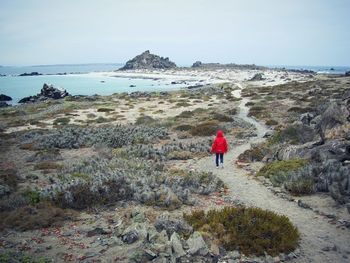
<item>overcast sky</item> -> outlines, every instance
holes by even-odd
[[[93,0],[0,0],[0,65],[66,64],[73,63],[124,62],[147,49],[153,53],[168,57],[179,65],[190,64],[196,60],[207,62],[236,63],[253,63],[261,65],[350,65],[350,0]]]

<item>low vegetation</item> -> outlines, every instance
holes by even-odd
[[[289,219],[285,216],[278,215],[272,212],[258,208],[246,208],[226,207],[221,210],[197,211],[190,214],[184,214],[185,219],[195,230],[208,233],[213,236],[228,250],[238,250],[247,255],[256,255],[260,256],[266,253],[272,256],[278,255],[280,253],[289,253],[297,248],[300,236],[297,228],[292,225]]]
[[[296,171],[300,169],[305,166],[308,162],[307,160],[303,159],[290,159],[292,160],[282,161],[275,161],[266,165],[262,168],[260,170],[257,174],[257,176],[263,176],[270,179],[273,184],[276,185],[280,185],[289,179],[291,173]]]

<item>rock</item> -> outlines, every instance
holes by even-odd
[[[266,79],[263,77],[263,73],[257,73],[248,81],[261,81]]]
[[[202,66],[202,62],[201,61],[197,61],[193,63],[192,68],[194,68]]]
[[[145,249],[144,252],[145,252],[145,256],[147,260],[152,260],[156,258],[157,256],[157,254],[153,252],[153,251],[149,249]]]
[[[297,205],[298,203],[298,206],[303,208],[306,209],[312,209],[309,205],[305,203],[301,200],[298,200]]]
[[[210,250],[211,254],[213,254],[215,256],[219,256],[220,254],[220,250],[219,246],[214,243],[211,243]]]
[[[346,207],[348,212],[349,214],[350,212],[350,203],[347,203]]]
[[[158,231],[166,230],[166,233],[170,236],[175,232],[179,233],[180,234],[188,234],[192,233],[193,229],[187,222],[183,221],[184,220],[170,218],[168,213],[164,213],[158,217],[155,223],[155,226]]]
[[[345,72],[345,76],[350,76],[350,71],[346,71],[348,72]]]
[[[227,257],[231,258],[232,259],[239,259],[241,256],[239,251],[235,250],[234,251],[230,251],[227,255]]]
[[[136,85],[129,85],[129,87],[136,87]]]
[[[345,108],[343,108],[335,102],[332,102],[328,105],[321,105],[317,111],[321,112],[320,116],[315,124],[315,129],[320,136],[321,137],[321,141],[324,142],[325,140],[325,136],[326,130],[327,130],[331,129],[338,125],[344,124],[344,123],[348,121],[346,119],[349,114]]]
[[[87,232],[87,237],[90,237],[98,235],[105,235],[111,233],[104,230],[101,228],[96,228],[92,230]]]
[[[175,232],[171,235],[170,241],[173,251],[175,258],[178,258],[184,256],[186,254],[184,250],[183,249],[179,235]]]
[[[5,102],[1,101],[0,102],[0,108],[3,108],[11,106]]]
[[[152,54],[151,54],[149,50],[148,50],[126,62],[125,66],[119,69],[120,70],[124,70],[145,69],[164,69],[175,68],[177,67],[175,63],[169,60],[169,58],[165,58]]]
[[[51,85],[50,86],[45,83],[42,88],[40,93],[34,96],[31,96],[23,98],[18,102],[20,103],[35,102],[40,101],[44,101],[48,99],[61,99],[67,96],[69,96],[69,94],[66,90],[62,90],[55,88]]]
[[[310,126],[311,120],[315,117],[314,114],[307,112],[309,113],[305,113],[301,115],[299,119],[302,123],[303,125],[307,125]]]
[[[132,230],[126,233],[122,236],[122,240],[124,243],[131,244],[135,242],[139,239],[139,235],[138,234],[135,230]]]
[[[18,76],[36,76],[43,75],[37,72],[32,72],[30,73],[23,73]]]
[[[275,131],[273,130],[270,130],[266,131],[266,132],[263,137],[263,138],[267,138],[272,137],[275,133]]]
[[[3,94],[0,94],[0,101],[10,101],[13,99],[11,97]]]
[[[190,237],[187,241],[189,248],[188,252],[192,255],[196,255],[197,254],[202,256],[206,256],[209,252],[209,250],[207,246],[200,233],[196,231],[190,236]]]

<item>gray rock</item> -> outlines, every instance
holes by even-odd
[[[131,244],[135,242],[139,239],[139,235],[138,234],[135,230],[132,230],[126,233],[122,236],[122,240],[124,243]]]
[[[263,73],[257,73],[248,81],[261,81],[266,79],[263,77]]]
[[[183,249],[179,235],[175,232],[171,235],[170,241],[173,251],[174,256],[177,258],[184,256],[186,254],[184,250]]]
[[[197,254],[202,256],[206,256],[209,252],[209,250],[207,246],[200,233],[196,231],[190,236],[190,237],[187,241],[189,248],[188,252],[192,255],[196,255]]]
[[[346,207],[348,212],[349,214],[350,212],[350,203],[347,203]]]
[[[155,223],[155,226],[158,231],[166,230],[166,232],[170,237],[174,231],[180,234],[188,234],[192,233],[193,229],[188,223],[183,220],[170,218],[168,213],[164,213],[158,217]]]
[[[176,68],[176,64],[167,58],[160,57],[156,55],[152,54],[148,50],[126,62],[125,66],[119,69],[120,70],[125,70],[144,69],[161,69]]]
[[[299,207],[301,207],[305,209],[312,209],[310,206],[301,200],[297,200],[299,201],[297,203]]]
[[[202,62],[201,61],[197,61],[193,63],[192,68],[200,67],[202,64]]]
[[[275,131],[273,130],[269,130],[264,134],[263,138],[267,138],[272,137],[275,133]]]
[[[4,94],[0,94],[0,101],[10,101],[13,99],[11,97]]]
[[[231,251],[227,253],[227,257],[231,258],[232,259],[239,259],[241,256],[239,251],[235,250],[233,251]]]
[[[50,86],[45,83],[42,88],[40,93],[34,96],[32,96],[26,97],[20,100],[19,103],[24,103],[33,102],[44,101],[48,99],[61,99],[67,96],[69,96],[69,93],[65,90],[63,88],[63,90],[55,88],[51,85]]]
[[[105,235],[110,233],[110,232],[103,230],[105,229],[100,228],[96,228],[87,232],[87,237],[90,237],[98,235]]]
[[[0,108],[3,108],[11,106],[5,102],[1,101],[0,102]]]

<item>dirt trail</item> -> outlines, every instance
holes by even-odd
[[[247,116],[248,109],[245,105],[247,99],[243,98],[240,105],[240,117],[256,126],[257,130],[258,136],[253,138],[247,143],[234,147],[225,156],[225,165],[224,169],[216,169],[213,157],[203,158],[192,164],[192,168],[204,171],[211,171],[219,176],[230,189],[231,197],[248,206],[255,206],[285,215],[297,226],[301,234],[300,255],[293,262],[350,262],[350,231],[346,229],[337,228],[336,225],[330,224],[328,219],[317,214],[310,210],[299,207],[295,202],[288,201],[277,196],[259,182],[247,176],[247,171],[239,168],[234,164],[241,153],[250,148],[250,144],[263,140],[262,137],[267,129],[262,125],[253,119]],[[240,97],[242,86],[237,84],[240,89],[233,92],[233,96]]]

